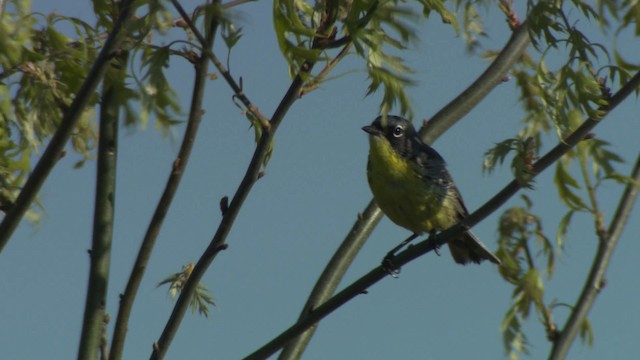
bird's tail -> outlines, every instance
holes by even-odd
[[[478,264],[484,260],[488,260],[495,264],[500,265],[501,263],[499,259],[489,250],[485,246],[471,231],[468,231],[459,237],[449,241],[449,245],[450,251],[455,261],[460,264],[465,265],[470,262]]]

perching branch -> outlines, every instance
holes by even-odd
[[[505,75],[509,70],[519,59],[527,48],[530,41],[527,26],[524,22],[513,34],[498,56],[478,79],[472,83],[469,87],[437,113],[421,130],[422,138],[430,144],[434,142],[438,137],[457,122],[490,93],[490,91],[502,82]],[[308,315],[317,305],[326,302],[333,294],[353,260],[382,216],[382,213],[373,200],[370,201],[320,276],[300,314],[299,321]],[[315,331],[315,326],[302,334],[288,342],[279,356],[279,360],[291,360],[300,358]]]
[[[630,215],[633,206],[638,195],[640,179],[640,154],[630,176],[633,183],[627,185],[621,197],[618,207],[606,233],[606,238],[601,240],[592,265],[591,270],[576,304],[559,336],[553,345],[549,359],[554,360],[565,359],[573,342],[588,314],[598,294],[605,284],[605,274],[614,250]]]
[[[78,359],[98,359],[104,334],[106,302],[109,274],[112,237],[113,233],[116,183],[116,171],[119,117],[120,105],[117,94],[120,88],[118,83],[107,79],[103,84],[103,94],[100,106],[100,122],[98,146],[96,188],[92,246],[89,252],[90,258],[90,267],[83,323],[78,354]]]
[[[143,240],[124,292],[121,297],[119,309],[114,329],[110,355],[112,360],[117,360],[121,359],[127,331],[128,322],[138,289],[143,277],[156,240],[168,211],[186,168],[203,114],[202,106],[208,70],[208,58],[202,54],[195,64],[194,84],[190,109],[187,124],[180,149],[174,161],[164,190],[157,205]],[[214,39],[218,23],[214,17],[209,25],[203,49],[208,49],[213,46]]]
[[[382,267],[378,266],[322,304],[308,312],[308,314],[268,343],[245,358],[245,360],[267,359],[295,337],[314,326],[321,320],[350,300],[361,294],[366,292],[368,288],[388,275]],[[507,201],[522,187],[515,178],[497,194],[461,222],[405,250],[394,257],[394,264],[400,267],[425,254],[446,244],[449,240],[458,236],[487,217]],[[588,119],[572,133],[533,165],[532,170],[532,178],[538,175],[567,152],[586,136],[596,126],[619,104],[630,94],[640,86],[640,71],[626,83],[610,100],[607,106],[601,109],[604,114],[600,120]]]
[[[7,243],[24,215],[29,208],[46,179],[59,158],[76,124],[89,102],[106,71],[114,52],[117,50],[125,36],[124,31],[131,19],[135,9],[133,0],[124,0],[120,6],[120,13],[111,32],[91,69],[82,85],[62,119],[60,125],[53,136],[49,144],[24,185],[16,200],[7,213],[0,224],[0,253]]]

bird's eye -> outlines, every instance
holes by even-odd
[[[402,126],[398,125],[393,130],[393,136],[396,137],[401,137],[404,133],[404,128]]]

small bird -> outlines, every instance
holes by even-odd
[[[413,232],[411,237],[390,252],[386,260],[409,241],[426,232],[431,234],[451,227],[467,216],[468,212],[453,180],[446,168],[446,163],[436,150],[423,142],[410,122],[399,116],[388,115],[385,120],[382,116],[377,117],[371,125],[361,128],[369,134],[370,148],[367,169],[367,178],[376,202],[384,213],[395,223]],[[456,262],[464,265],[470,262],[479,263],[486,259],[499,265],[501,261],[481,243],[471,231],[467,231],[448,242],[451,254]]]

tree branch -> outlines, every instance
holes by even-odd
[[[382,217],[382,213],[373,199],[368,205],[362,214],[359,214],[358,218],[346,237],[334,254],[318,279],[305,304],[300,314],[298,321],[301,321],[317,308],[318,304],[322,304],[334,294],[344,275],[352,263],[358,253]],[[299,359],[303,353],[315,332],[317,325],[314,325],[306,331],[288,342],[279,356],[279,360],[290,359]]]
[[[422,138],[431,144],[443,133],[457,122],[482,100],[501,82],[507,72],[520,57],[527,48],[530,41],[526,22],[516,30],[495,60],[491,64],[467,89],[438,112],[421,130]],[[329,262],[320,276],[300,314],[299,321],[308,315],[318,304],[322,304],[331,297],[357,254],[382,216],[382,213],[373,200],[369,203]],[[280,360],[286,360],[299,359],[310,341],[315,331],[315,326],[307,331],[288,342],[279,357]]]
[[[322,319],[356,296],[365,292],[369,287],[388,275],[382,267],[378,266],[322,304],[308,313],[296,323],[265,345],[246,357],[245,360],[265,359],[272,355],[294,338],[318,323]],[[504,188],[481,207],[456,225],[409,248],[398,254],[394,259],[394,264],[400,267],[425,254],[446,244],[448,240],[458,236],[484,219],[496,210],[517,192],[522,187],[515,178]],[[606,112],[600,120],[588,119],[577,129],[533,165],[532,172],[532,178],[539,174],[556,161],[586,136],[602,119],[631,93],[640,86],[640,71],[612,97],[606,107],[600,109]]]
[[[130,314],[137,294],[138,289],[143,277],[156,240],[168,211],[186,168],[203,114],[202,106],[208,70],[208,58],[202,54],[195,65],[194,83],[191,104],[187,124],[180,149],[174,162],[163,192],[157,205],[144,237],[124,292],[121,297],[119,309],[114,329],[110,355],[110,360],[120,360],[122,356]],[[203,45],[203,49],[208,49],[213,46],[214,39],[218,23],[215,17],[208,28],[207,36]]]
[[[62,119],[59,127],[53,136],[49,144],[24,185],[14,204],[7,213],[0,224],[0,253],[8,242],[25,213],[28,209],[57,161],[76,124],[90,100],[103,77],[109,65],[112,55],[117,49],[125,35],[124,30],[131,19],[134,12],[134,0],[125,0],[120,6],[121,12],[112,30],[89,73]]]
[[[622,195],[617,209],[608,229],[606,238],[600,241],[598,249],[594,258],[591,270],[576,304],[559,336],[553,345],[549,359],[554,360],[565,359],[573,342],[588,314],[605,281],[604,277],[612,255],[629,217],[639,191],[638,184],[640,181],[640,154],[630,176],[634,183],[629,183],[626,187]]]
[[[166,353],[167,349],[176,333],[182,319],[189,306],[189,302],[199,282],[219,251],[223,246],[239,212],[251,189],[259,177],[260,170],[269,151],[277,127],[290,107],[298,98],[299,92],[304,82],[299,74],[293,81],[273,117],[270,128],[265,128],[259,141],[247,170],[211,242],[198,261],[177,300],[173,310],[160,338],[154,347],[151,359],[162,359]],[[307,63],[305,73],[311,70],[311,64]]]
[[[90,268],[83,323],[78,353],[78,359],[98,359],[105,326],[104,322],[109,274],[115,203],[117,152],[118,148],[119,104],[117,93],[120,89],[117,82],[108,80],[103,83],[104,87],[100,108],[100,122],[98,146],[97,173],[92,247],[90,251]]]

